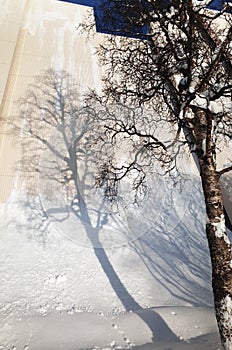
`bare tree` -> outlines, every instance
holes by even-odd
[[[116,20],[112,18],[118,12],[125,21],[117,32],[126,35],[128,29],[128,37],[110,36],[99,48],[98,52],[106,73],[104,79],[105,86],[103,96],[98,97],[99,109],[105,109],[105,113],[100,114],[105,123],[107,143],[111,139],[113,145],[125,140],[131,144],[134,151],[132,158],[119,167],[114,161],[104,162],[99,171],[98,184],[107,188],[106,195],[112,198],[117,192],[118,184],[126,176],[133,174],[134,188],[136,193],[145,187],[148,168],[154,160],[160,163],[166,171],[173,171],[176,165],[176,155],[188,145],[188,151],[194,158],[200,173],[205,201],[207,221],[206,226],[206,233],[210,252],[212,268],[212,282],[217,320],[222,343],[225,349],[232,349],[232,277],[231,244],[226,232],[223,200],[220,185],[220,177],[232,170],[231,164],[223,168],[218,168],[218,161],[222,148],[231,144],[232,130],[232,107],[231,103],[232,89],[231,75],[232,71],[231,54],[232,20],[228,3],[222,11],[212,11],[204,7],[213,1],[176,0],[165,2],[165,6],[161,6],[162,1],[146,0],[123,1],[117,0],[109,0],[104,8],[103,25]],[[120,118],[117,112],[112,113],[106,105],[111,102],[124,103],[128,106],[126,117]],[[150,110],[149,117],[137,115],[141,106]],[[130,105],[136,106],[138,112],[128,113]],[[163,134],[160,130],[165,130],[167,138]],[[140,29],[147,28],[146,34]]]

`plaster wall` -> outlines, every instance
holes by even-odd
[[[20,135],[12,135],[12,122],[18,115],[17,100],[25,95],[25,91],[35,76],[42,74],[44,70],[51,68],[58,70],[64,70],[71,74],[84,91],[89,87],[98,89],[100,85],[100,74],[94,53],[94,47],[90,42],[86,42],[86,38],[77,31],[76,27],[83,20],[90,8],[69,3],[61,2],[54,0],[10,0],[0,0],[1,11],[0,16],[0,104],[0,202],[6,201],[12,190],[21,186],[20,176],[18,176],[17,165],[20,158]],[[99,34],[93,39],[97,42]]]
[[[5,202],[13,190],[21,187],[22,181],[18,171],[18,163],[20,159],[20,135],[12,134],[12,120],[17,119],[18,113],[16,100],[25,95],[26,89],[36,75],[41,75],[43,71],[49,68],[63,69],[70,73],[80,85],[84,91],[89,87],[97,89],[101,88],[101,73],[93,47],[105,36],[97,33],[94,37],[94,43],[87,42],[85,37],[76,30],[77,25],[84,19],[88,11],[93,11],[92,8],[54,0],[0,0],[1,11],[0,16],[0,184],[0,202]],[[231,182],[229,176],[227,181],[223,183],[223,191],[226,205],[229,216],[232,222],[232,199],[230,194]],[[227,149],[220,158],[220,166],[223,167],[230,149]]]

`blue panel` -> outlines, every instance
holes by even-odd
[[[106,0],[98,0],[96,6],[95,4],[94,12],[96,23],[96,28],[98,32],[117,35],[132,37],[140,38],[144,37],[148,30],[148,26],[140,22],[141,18],[142,8],[146,0],[143,1],[143,5],[135,8],[133,5],[134,0],[127,0],[126,4],[122,2],[118,1]],[[137,21],[138,25],[135,25]],[[132,4],[132,6],[129,5]]]
[[[60,1],[67,2],[76,4],[81,5],[92,7],[96,6],[95,5],[95,0],[57,0]]]
[[[228,3],[232,3],[232,0],[213,0],[207,7],[207,8],[219,11],[223,10],[224,4]],[[232,12],[230,8],[230,10],[226,11],[230,13]]]
[[[125,36],[144,39],[149,28],[149,23],[146,24],[140,23],[141,18],[141,14],[144,10],[149,12],[149,7],[152,6],[147,0],[137,0],[138,7],[134,6],[136,0],[57,0],[76,4],[93,7],[96,24],[96,28],[97,32],[109,34]],[[223,4],[227,2],[232,2],[232,0],[213,0],[211,4],[207,7],[216,10],[223,10]],[[170,7],[171,0],[160,0],[159,5],[161,10],[168,11]],[[135,25],[136,21],[138,22],[138,25]]]
[[[223,7],[224,3],[229,2],[231,3],[232,2],[231,0],[227,1],[223,0],[213,0],[211,4],[207,6],[208,8],[216,10],[220,10],[219,11],[223,9]]]

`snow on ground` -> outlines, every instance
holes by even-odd
[[[204,210],[201,191],[199,191],[199,178],[191,187],[187,186],[182,192],[182,203],[179,211],[172,206],[179,197],[179,193],[166,196],[163,203],[166,210],[159,214],[155,226],[133,241],[128,240],[121,245],[101,248],[88,245],[81,245],[78,240],[71,239],[59,227],[59,222],[52,222],[43,217],[38,198],[27,197],[21,192],[14,191],[8,201],[0,206],[1,255],[0,260],[0,307],[1,311],[0,324],[0,350],[45,350],[114,349],[189,349],[219,350],[219,339],[212,304],[212,293],[210,285],[210,269],[207,245],[204,236]],[[164,188],[160,187],[159,192],[160,199],[164,194]],[[152,212],[152,207],[149,213],[155,220],[156,212]],[[76,226],[78,232],[83,223]]]
[[[42,317],[37,315],[29,317],[23,317],[16,321],[9,320],[3,327],[5,339],[11,338],[11,345],[6,340],[3,344],[2,349],[30,349],[34,350],[79,349],[128,349],[133,347],[139,349],[218,349],[219,340],[215,328],[216,326],[211,309],[180,307],[174,307],[170,308],[161,308],[145,310],[138,313],[127,313],[117,317],[111,318],[107,317],[100,313],[75,312],[72,314],[65,312],[54,312]],[[168,332],[163,332],[163,336],[159,336],[157,340],[154,339],[154,335],[144,321],[150,318],[152,323],[157,322],[157,331],[163,329],[158,322],[158,317],[162,317],[170,328],[178,336],[176,339],[169,336]]]

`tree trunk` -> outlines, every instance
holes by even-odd
[[[219,178],[213,167],[208,164],[200,164],[201,176],[206,205],[207,220],[206,231],[209,246],[212,268],[212,283],[216,315],[218,325],[222,343],[226,350],[232,350],[232,272],[231,249],[231,245],[226,233],[225,219],[224,215],[222,197],[219,182]]]
[[[222,193],[220,188],[219,177],[214,164],[212,146],[212,116],[205,111],[196,108],[194,111],[195,117],[194,129],[196,145],[196,154],[198,159],[205,201],[207,217],[206,230],[211,260],[212,270],[212,287],[213,289],[216,317],[223,347],[227,350],[232,350],[232,271],[231,248],[231,244],[227,235],[226,230]]]

